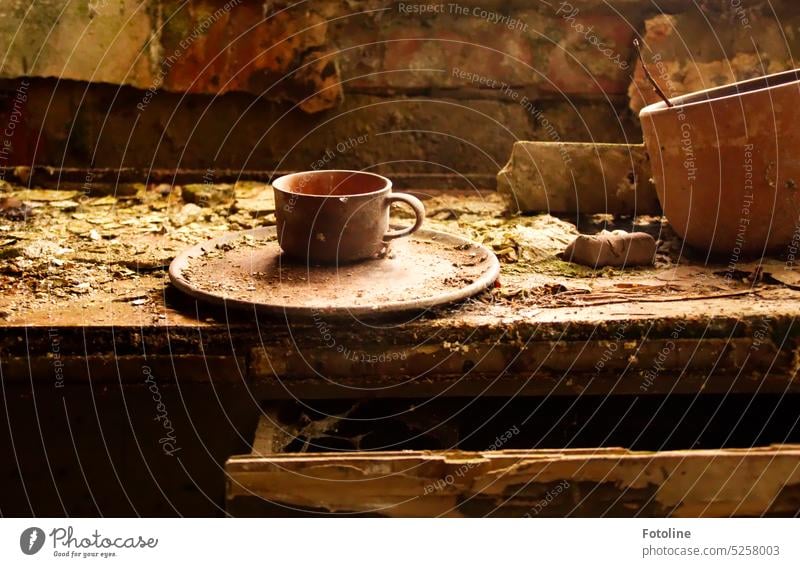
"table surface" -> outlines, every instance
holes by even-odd
[[[547,215],[507,217],[499,195],[490,191],[415,191],[425,199],[429,219],[426,226],[472,238],[495,250],[502,264],[498,286],[466,302],[425,313],[387,320],[294,320],[228,311],[198,303],[172,288],[165,272],[170,260],[181,249],[226,232],[274,224],[274,203],[269,185],[242,182],[233,186],[120,185],[110,195],[85,195],[76,189],[29,189],[5,185],[0,196],[0,255],[0,354],[8,379],[25,379],[54,355],[87,366],[108,367],[112,359],[116,369],[94,374],[99,379],[124,379],[126,365],[163,364],[177,380],[237,380],[262,389],[270,396],[418,396],[444,392],[453,395],[495,394],[606,393],[786,392],[796,390],[794,377],[800,364],[795,318],[800,312],[800,272],[785,258],[733,262],[730,258],[707,260],[684,248],[660,217],[556,219]],[[655,267],[593,270],[562,261],[556,256],[577,233],[576,223],[582,231],[634,227],[655,234],[660,243]]]

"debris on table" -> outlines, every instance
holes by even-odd
[[[162,293],[166,267],[181,250],[195,243],[231,231],[274,225],[274,214],[267,214],[273,191],[269,185],[244,182],[220,187],[212,184],[200,184],[196,190],[167,185],[128,184],[123,192],[114,187],[89,193],[68,189],[27,188],[2,181],[0,188],[0,296],[6,298],[0,311],[8,315],[37,306],[51,306],[55,303],[80,297],[81,301],[106,302],[109,295],[131,286],[146,294]],[[234,199],[241,199],[247,204],[234,213],[229,212]],[[182,196],[196,197],[198,202],[186,202]],[[230,204],[210,204],[228,199]]]
[[[88,194],[67,190],[36,190],[0,182],[0,200],[25,213],[16,217],[0,215],[0,315],[12,320],[37,313],[45,320],[54,312],[68,313],[87,308],[107,315],[125,308],[135,309],[119,317],[150,317],[157,322],[163,314],[167,266],[178,253],[188,247],[229,232],[275,225],[273,188],[262,182],[242,181],[233,185],[234,197],[232,204],[208,206],[184,201],[182,187],[164,184],[129,184],[138,192],[125,196],[113,188]],[[417,190],[431,215],[424,226],[466,238],[492,248],[501,263],[502,285],[456,308],[485,315],[495,309],[501,314],[511,306],[517,310],[583,306],[606,302],[645,301],[677,301],[681,298],[753,293],[754,285],[716,272],[725,269],[725,265],[705,266],[705,259],[693,257],[659,216],[614,217],[610,215],[571,215],[568,219],[550,215],[509,215],[503,196],[493,191]],[[581,233],[591,234],[621,228],[656,234],[661,245],[654,264],[633,268],[631,255],[623,267],[586,265],[566,261],[561,252]],[[408,212],[399,206],[391,215],[400,225],[409,222]],[[784,261],[777,258],[763,269],[776,275]],[[756,288],[778,287],[763,281]],[[145,296],[149,300],[142,305],[132,303]],[[781,274],[781,280],[796,274]],[[114,299],[128,297],[122,304]]]
[[[263,183],[243,181],[236,183],[236,197],[233,208],[236,212],[246,212],[255,215],[266,215],[275,211],[275,204],[274,193],[271,186]]]
[[[20,199],[16,197],[5,197],[0,199],[0,217],[14,221],[22,221],[30,214],[32,207],[25,203]]]
[[[230,205],[235,199],[235,193],[234,186],[229,184],[220,184],[201,183],[197,184],[188,184],[183,186],[182,191],[183,200],[188,203],[192,203],[206,207],[210,207],[220,205]]]
[[[497,255],[511,262],[521,261],[531,263],[541,262],[553,257],[579,233],[574,225],[549,215],[538,215],[531,217],[520,217],[495,230],[491,243]]]
[[[170,219],[174,226],[181,227],[197,221],[203,216],[203,208],[193,203],[187,203],[181,208],[179,212]]]
[[[78,191],[72,191],[53,189],[23,189],[15,192],[15,197],[22,201],[46,202],[61,201],[75,199],[78,195]]]
[[[656,241],[651,235],[641,232],[630,233],[622,230],[609,231],[605,230],[595,235],[579,235],[565,250],[563,256],[566,260],[595,268],[610,266],[619,267],[653,265],[656,251]]]

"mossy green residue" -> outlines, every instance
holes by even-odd
[[[597,269],[567,261],[557,257],[552,257],[532,264],[515,264],[504,266],[504,270],[514,267],[514,273],[537,273],[570,278],[588,278],[629,276],[633,273],[640,276],[654,270],[651,266],[638,267],[605,267]]]

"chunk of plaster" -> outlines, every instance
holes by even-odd
[[[573,262],[591,267],[618,266],[636,266],[653,264],[656,250],[656,241],[651,235],[640,232],[629,233],[621,230],[611,232],[603,231],[595,235],[580,235],[568,245],[564,252],[564,259]]]

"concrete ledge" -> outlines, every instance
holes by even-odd
[[[498,174],[497,181],[498,190],[506,198],[510,211],[517,212],[644,214],[658,214],[660,210],[654,186],[650,180],[650,164],[643,145],[544,142],[522,141],[514,144],[510,160]]]

